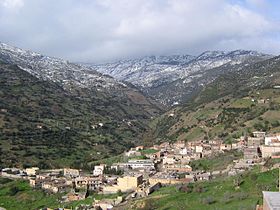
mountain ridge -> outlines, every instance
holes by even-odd
[[[196,86],[193,92],[198,91],[197,89],[200,85],[199,79],[194,80],[193,78],[203,78],[200,80],[208,81],[212,81],[215,77],[209,79],[202,76],[209,70],[227,65],[228,66],[232,65],[233,66],[248,62],[248,64],[274,57],[271,55],[265,54],[254,51],[246,50],[236,50],[234,51],[206,51],[197,56],[185,55],[161,56],[155,56],[145,57],[141,59],[134,59],[125,61],[121,61],[109,64],[97,65],[87,64],[97,71],[112,76],[121,81],[126,81],[131,83],[142,90],[145,93],[154,98],[158,101],[168,106],[179,103],[184,103],[191,97],[192,93],[186,95],[184,92],[188,91]],[[170,92],[170,86],[171,87],[176,90]],[[218,74],[224,74],[223,70]]]
[[[275,133],[280,132],[280,123],[279,119],[280,107],[280,89],[278,88],[280,83],[280,55],[269,59],[246,65],[242,65],[231,72],[229,68],[227,73],[219,76],[214,80],[202,88],[192,99],[189,103],[185,104],[179,105],[158,118],[151,124],[154,126],[153,133],[153,138],[159,140],[164,139],[170,141],[181,140],[185,141],[202,140],[210,140],[214,138],[218,138],[230,143],[240,136],[252,133],[252,131],[263,131],[271,133]]]

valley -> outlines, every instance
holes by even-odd
[[[49,0],[0,0],[0,210],[209,210],[280,210],[280,1],[266,0],[218,0],[214,1],[196,0],[93,0],[89,1]]]
[[[77,64],[10,46],[2,43],[0,47],[0,143],[1,147],[0,160],[1,177],[0,204],[7,208],[16,208],[18,204],[15,200],[25,196],[32,204],[25,201],[23,209],[67,206],[78,209],[89,209],[104,205],[109,209],[111,204],[116,209],[179,209],[199,203],[194,209],[207,208],[211,209],[220,208],[225,205],[230,209],[239,207],[252,208],[263,203],[261,192],[252,184],[255,180],[261,190],[277,190],[275,168],[279,166],[278,149],[280,126],[280,92],[279,57],[250,51],[206,52],[198,56],[157,56],[131,61],[121,61],[116,64],[93,65],[89,64]],[[247,194],[245,188],[251,190],[252,194]],[[6,199],[13,200],[12,205]],[[219,190],[216,195],[214,189]]]
[[[8,52],[6,44],[4,50],[0,51],[1,84],[0,99],[1,110],[0,114],[1,146],[1,163],[7,166],[25,166],[39,164],[46,168],[68,165],[79,167],[88,167],[84,162],[96,160],[120,153],[127,148],[142,141],[141,136],[148,129],[147,124],[151,117],[155,116],[162,112],[161,106],[145,96],[135,88],[118,82],[110,77],[103,76],[98,73],[90,73],[86,74],[84,68],[70,63],[65,66],[65,62],[60,60],[48,61],[38,55],[11,47]],[[85,78],[87,85],[82,85],[81,77]]]

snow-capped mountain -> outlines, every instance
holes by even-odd
[[[93,97],[101,101],[105,98],[118,101],[113,104],[117,107],[119,104],[126,103],[130,106],[144,110],[149,115],[153,115],[159,111],[160,109],[155,101],[143,95],[139,90],[129,83],[120,81],[108,75],[105,75],[96,71],[91,67],[74,63],[61,59],[47,56],[34,52],[11,46],[0,42],[0,61],[9,64],[16,65],[23,70],[40,79],[41,80],[54,82],[60,86],[66,91],[71,94],[78,94],[87,92]]]
[[[129,60],[106,64],[98,65],[91,65],[92,68],[102,73],[110,75],[117,79],[129,82],[135,85],[164,104],[170,105],[174,103],[184,101],[186,92],[193,91],[194,81],[196,82],[195,86],[203,85],[212,81],[219,73],[216,69],[215,74],[208,74],[208,70],[224,66],[227,66],[227,69],[232,69],[231,67],[247,63],[252,63],[273,57],[272,56],[254,51],[240,50],[227,52],[225,51],[207,51],[197,56],[187,55],[159,56],[152,56],[139,59]],[[225,72],[226,68],[221,68],[221,73]],[[208,78],[202,77],[207,73]]]
[[[166,105],[170,105],[185,102],[198,90],[215,79],[220,75],[229,71],[237,70],[239,66],[245,65],[273,57],[270,55],[264,54],[253,51],[239,50],[227,52],[223,51],[207,51],[198,56],[186,55],[158,56],[149,56],[139,59],[120,61],[113,63],[96,65],[90,64],[80,64],[72,63],[62,59],[45,56],[34,52],[10,46],[0,42],[0,60],[6,63],[15,64],[24,70],[37,77],[44,80],[50,80],[59,84],[69,91],[74,87],[87,88],[97,91],[109,91],[117,95],[123,94],[121,90],[128,91],[129,82],[134,85],[153,98]]]
[[[136,59],[121,61],[114,63],[105,64],[97,65],[92,65],[92,67],[98,71],[111,76],[119,80],[123,80],[131,83],[137,86],[144,87],[151,87],[155,85],[154,82],[161,83],[166,80],[171,81],[177,79],[180,73],[180,67],[185,64],[189,63],[195,57],[188,55],[175,55],[173,56],[153,56],[145,57],[141,59]]]
[[[106,76],[101,73],[94,71],[92,68],[78,64],[72,63],[62,59],[46,56],[27,50],[25,50],[5,44],[0,42],[0,60],[6,63],[18,65],[19,67],[40,79],[46,80],[50,80],[54,82],[58,83],[64,87],[69,89],[72,85],[84,88],[92,88],[94,87],[100,89],[100,90],[113,88],[114,86],[119,85],[125,86],[125,84],[117,81],[110,76]]]

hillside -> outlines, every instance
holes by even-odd
[[[160,140],[166,139],[173,140],[191,140],[206,139],[221,138],[229,142],[238,137],[249,133],[254,130],[261,130],[271,132],[280,132],[280,123],[279,119],[280,115],[280,89],[277,87],[280,82],[280,61],[279,56],[271,59],[246,66],[240,66],[240,68],[234,71],[230,71],[226,74],[222,75],[205,87],[193,97],[192,101],[182,106],[178,106],[154,121],[151,125],[154,129],[153,135]]]
[[[45,65],[41,61],[42,56],[39,61],[35,59],[37,55],[27,51],[8,51],[0,50],[0,99],[0,167],[37,165],[42,168],[71,166],[76,167],[88,167],[85,163],[118,154],[135,144],[140,144],[142,134],[148,129],[147,124],[151,117],[155,116],[161,112],[161,108],[132,86],[117,82],[112,78],[96,73],[86,74],[86,69],[60,60],[56,63],[50,62],[55,60],[44,59]],[[81,85],[81,81],[71,76],[76,76],[90,82]],[[76,66],[76,70],[71,71],[72,66]],[[28,52],[29,57],[21,57],[26,56],[26,52]],[[67,63],[66,67],[60,64]]]
[[[166,105],[170,106],[174,104],[180,104],[190,100],[191,97],[202,89],[206,85],[213,81],[219,76],[231,71],[237,70],[241,66],[248,65],[258,61],[262,61],[273,56],[252,51],[240,50],[227,52],[223,51],[207,51],[197,56],[184,55],[164,56],[155,56],[145,57],[141,59],[126,60],[113,63],[97,65],[89,65],[94,69],[105,74],[110,75],[119,80],[130,82],[139,88],[144,92],[158,101]]]
[[[119,210],[129,209],[146,210],[150,209],[167,210],[190,209],[194,210],[209,209],[226,209],[230,210],[235,209],[255,209],[257,204],[262,204],[262,191],[278,191],[278,169],[261,173],[256,168],[255,170],[244,174],[232,177],[223,177],[207,182],[199,182],[191,184],[186,184],[182,186],[170,186],[162,188],[148,197],[130,202],[126,206],[115,208]],[[237,187],[234,183],[238,179],[241,184]]]

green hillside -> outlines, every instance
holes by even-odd
[[[27,181],[21,180],[12,180],[5,178],[0,178],[0,207],[4,207],[9,210],[17,209],[24,210],[30,210],[44,208],[48,207],[51,208],[59,208],[57,207],[66,208],[74,208],[81,204],[92,204],[94,199],[113,198],[117,197],[117,194],[102,195],[91,192],[89,196],[85,200],[75,201],[65,203],[61,203],[61,199],[66,193],[51,194],[47,193],[40,189],[35,189],[31,187]]]
[[[280,132],[280,89],[274,86],[280,85],[280,63],[279,58],[274,58],[269,60],[257,63],[243,68],[236,72],[223,75],[218,78],[210,84],[204,87],[202,91],[197,94],[190,103],[174,108],[167,113],[156,119],[150,124],[154,131],[152,135],[159,141],[168,140],[184,140],[189,141],[203,139],[223,138],[227,143],[242,135],[250,134],[253,130],[259,130],[271,132]]]
[[[161,110],[138,91],[132,88],[123,88],[112,93],[108,92],[72,87],[71,92],[62,88],[57,84],[52,82],[39,80],[16,66],[0,63],[0,166],[22,166],[37,165],[42,168],[71,166],[76,167],[87,167],[86,163],[92,161],[118,154],[124,150],[136,144],[140,144],[142,139],[141,134],[147,130],[147,123],[151,117],[157,115]]]
[[[278,191],[278,169],[262,173],[257,169],[254,170],[245,174],[232,177],[224,177],[207,182],[199,182],[191,184],[187,184],[180,186],[174,186],[164,187],[150,196],[146,198],[131,202],[124,207],[116,208],[119,210],[128,209],[149,210],[147,209],[168,210],[182,210],[186,209],[197,210],[205,209],[226,210],[239,209],[254,210],[257,204],[262,204],[262,191]]]

